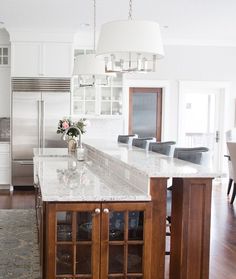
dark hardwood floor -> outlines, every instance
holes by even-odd
[[[25,209],[34,208],[35,204],[35,198],[34,191],[16,191],[10,192],[6,190],[1,190],[0,193],[0,209]]]
[[[223,184],[215,182],[213,187],[212,204],[211,236],[211,246],[210,269],[210,279],[236,279],[236,199],[234,205],[231,206],[226,195],[227,181],[225,180]],[[15,191],[11,194],[7,191],[0,191],[0,208],[5,209],[19,209],[34,208],[34,191]],[[166,256],[166,262],[168,266],[168,256]],[[168,271],[166,274],[166,279],[168,278]]]

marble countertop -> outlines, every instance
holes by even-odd
[[[118,160],[126,164],[127,168],[131,170],[131,172],[133,167],[149,177],[196,177],[200,177],[204,178],[209,177],[213,178],[219,176],[220,174],[215,172],[210,168],[205,167],[178,159],[170,157],[160,154],[154,152],[146,151],[142,149],[134,147],[131,147],[126,144],[120,144],[114,141],[113,142],[109,141],[96,139],[97,140],[86,140],[85,143],[88,147],[104,154],[111,157],[115,160]]]
[[[67,148],[34,148],[33,150],[34,156],[47,157],[69,157],[68,150]]]
[[[109,175],[105,170],[96,166],[90,161],[84,162],[80,162],[71,157],[66,157],[67,148],[60,150],[62,156],[58,156],[57,150],[45,149],[42,156],[40,156],[40,152],[34,158],[35,170],[39,180],[42,196],[42,200],[50,202],[56,201],[69,202],[77,201],[81,202],[96,201],[150,201],[150,196],[118,178],[114,179],[114,177]],[[50,156],[46,157],[47,152]],[[36,154],[38,150],[35,150],[35,156]]]

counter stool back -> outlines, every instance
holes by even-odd
[[[148,150],[149,144],[151,142],[155,142],[156,140],[156,138],[152,137],[147,137],[145,138],[134,138],[132,142],[132,146],[133,146],[144,149]]]
[[[134,138],[138,138],[138,135],[136,134],[132,134],[128,135],[118,135],[118,140],[117,138],[118,143],[121,143],[130,144],[131,142]]]
[[[176,144],[176,142],[174,141],[168,141],[164,142],[151,142],[149,145],[149,151],[151,151],[162,154],[168,156],[170,156],[172,146]]]

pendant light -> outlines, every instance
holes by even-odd
[[[157,69],[157,60],[164,57],[164,52],[159,25],[157,22],[138,20],[132,20],[132,0],[129,0],[129,15],[128,20],[108,22],[103,25],[101,31],[96,51],[97,57],[103,57],[106,65],[106,72],[155,72]]]
[[[93,39],[93,49],[94,53],[90,54],[79,55],[75,58],[74,62],[74,66],[73,75],[78,75],[79,85],[81,87],[89,87],[97,85],[108,85],[110,80],[110,76],[116,76],[105,72],[105,64],[104,60],[100,58],[95,56],[96,33],[96,0],[93,0],[94,6]]]

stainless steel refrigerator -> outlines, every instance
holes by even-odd
[[[24,82],[13,81],[12,104],[12,186],[33,186],[33,148],[54,147],[65,147],[65,143],[61,139],[61,135],[56,134],[58,121],[63,117],[70,115],[70,87],[68,81],[66,86],[61,87],[56,80],[35,80],[38,82],[32,83],[32,79],[30,79],[31,84],[30,86],[28,80]]]

